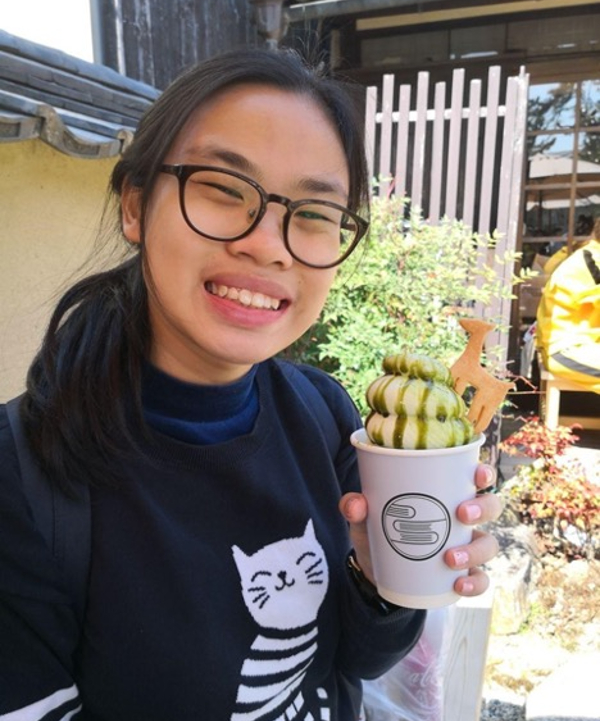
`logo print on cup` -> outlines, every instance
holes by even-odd
[[[451,517],[445,506],[438,500],[428,495],[411,493],[397,496],[389,500],[382,512],[382,526],[386,539],[395,552],[410,560],[425,560],[437,554],[446,542],[450,533],[451,523]]]

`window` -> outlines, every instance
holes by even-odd
[[[525,194],[525,224],[523,241],[524,265],[536,254],[550,255],[564,245],[589,237],[594,217],[600,214],[600,79],[588,79],[570,83],[551,83],[532,85],[530,89],[528,112],[527,171]]]
[[[384,30],[374,35],[359,36],[362,67],[398,66],[411,66],[416,67],[452,61],[457,62],[479,58],[513,58],[528,64],[537,59],[559,58],[564,57],[569,59],[578,54],[595,54],[600,50],[600,14],[596,10],[588,13],[572,13],[555,17],[543,17],[479,23],[474,19],[463,27],[439,24],[433,29],[409,26]]]

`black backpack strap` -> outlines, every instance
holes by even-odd
[[[61,567],[72,596],[79,619],[83,621],[86,600],[91,552],[91,517],[89,488],[82,483],[77,499],[69,498],[46,477],[30,449],[20,415],[21,396],[10,401],[6,405],[9,423],[15,443],[23,488],[30,505],[36,525]]]
[[[310,371],[312,367],[299,364],[295,364],[285,361],[278,361],[279,366],[283,373],[295,386],[301,393],[307,405],[312,411],[323,433],[332,459],[335,460],[341,445],[341,434],[332,410],[318,388],[303,371],[303,367]]]

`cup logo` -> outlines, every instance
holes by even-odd
[[[429,559],[438,553],[444,546],[450,533],[451,525],[451,517],[446,507],[438,500],[426,494],[409,493],[396,496],[388,501],[382,512],[382,525],[385,537],[394,551],[406,559],[419,561]]]

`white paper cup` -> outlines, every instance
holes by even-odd
[[[470,543],[473,528],[460,523],[455,514],[460,503],[476,496],[474,478],[479,456],[479,450],[485,439],[482,434],[469,444],[451,448],[424,450],[405,450],[385,448],[370,444],[365,429],[352,433],[351,442],[356,447],[362,490],[368,501],[367,527],[373,571],[378,592],[383,598],[395,604],[410,608],[431,609],[455,603],[460,597],[453,589],[454,583],[466,571],[454,571],[445,564],[443,556],[446,549]]]

